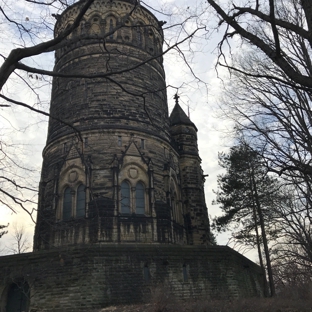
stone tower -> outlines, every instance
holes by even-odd
[[[162,60],[163,33],[161,25],[153,15],[134,0],[94,0],[78,27],[56,51],[55,68],[56,75],[53,82],[47,143],[44,150],[37,219],[34,241],[34,252],[0,257],[0,311],[30,311],[77,312],[94,311],[112,305],[146,302],[154,291],[164,291],[174,299],[193,300],[229,298],[243,298],[263,295],[264,290],[262,271],[259,267],[227,246],[214,246],[209,244],[209,225],[203,187],[204,180],[197,144],[197,129],[179,105],[177,95],[174,110],[168,115],[165,78]],[[58,17],[55,29],[56,36],[72,24],[86,0],[82,0],[71,6]]]
[[[66,43],[56,52],[54,71],[59,74],[53,80],[49,127],[46,146],[43,152],[43,161],[39,195],[38,215],[34,241],[35,250],[71,245],[112,242],[161,243],[187,245],[209,244],[209,225],[203,186],[204,179],[197,147],[197,129],[180,107],[177,99],[172,114],[168,116],[165,75],[162,63],[163,30],[154,15],[134,0],[95,0],[84,16],[78,28],[66,39]],[[80,1],[70,7],[58,18],[55,29],[56,36],[73,23],[85,1]]]

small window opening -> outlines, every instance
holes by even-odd
[[[149,282],[150,280],[150,273],[147,263],[144,267],[143,272],[144,276],[144,280],[145,282]]]
[[[67,143],[64,143],[63,146],[63,152],[66,153],[67,151]]]
[[[145,140],[143,139],[141,139],[141,149],[144,149],[145,147]]]
[[[110,19],[110,24],[109,31],[111,34],[109,36],[110,39],[113,39],[113,32],[114,26],[113,19]]]
[[[85,137],[84,140],[84,146],[85,148],[88,147],[88,137]]]
[[[183,281],[186,282],[188,281],[188,265],[184,264],[183,267]]]
[[[141,30],[139,26],[137,26],[137,41],[140,46],[142,43],[142,37]]]
[[[122,137],[120,136],[118,136],[117,143],[118,141],[118,146],[122,146]]]

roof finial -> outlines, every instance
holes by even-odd
[[[174,95],[174,99],[176,100],[176,104],[179,104],[179,98],[180,98],[177,93]]]

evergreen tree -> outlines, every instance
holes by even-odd
[[[266,257],[267,269],[270,283],[271,295],[275,295],[268,244],[267,232],[271,235],[275,235],[274,231],[268,230],[268,221],[272,218],[274,211],[273,207],[278,191],[278,182],[267,174],[267,169],[262,159],[257,152],[252,149],[247,143],[243,142],[231,148],[229,154],[223,153],[219,153],[219,165],[226,170],[226,173],[218,176],[218,184],[217,199],[212,203],[219,204],[224,214],[214,219],[213,226],[219,231],[233,229],[233,237],[239,241],[248,245],[257,246],[260,265],[264,271],[261,249],[262,245]]]

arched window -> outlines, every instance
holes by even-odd
[[[109,31],[111,34],[109,36],[110,39],[113,39],[114,35],[113,31],[114,29],[114,24],[113,19],[110,19],[109,30]]]
[[[121,213],[130,213],[130,186],[128,182],[124,181],[121,184]]]
[[[85,215],[85,207],[86,197],[85,186],[82,184],[78,187],[77,192],[76,210],[76,217],[84,217]]]
[[[72,193],[70,188],[68,187],[67,187],[64,192],[63,205],[63,220],[69,220],[72,216]]]
[[[24,282],[25,283],[12,284],[9,290],[8,294],[6,307],[6,311],[28,311],[29,305],[29,301],[30,289],[28,283]]]
[[[136,206],[136,214],[144,214],[145,212],[145,192],[144,185],[140,182],[138,182],[136,186],[135,196]]]
[[[136,28],[137,36],[137,42],[140,47],[142,44],[142,35],[140,26],[139,24]]]

